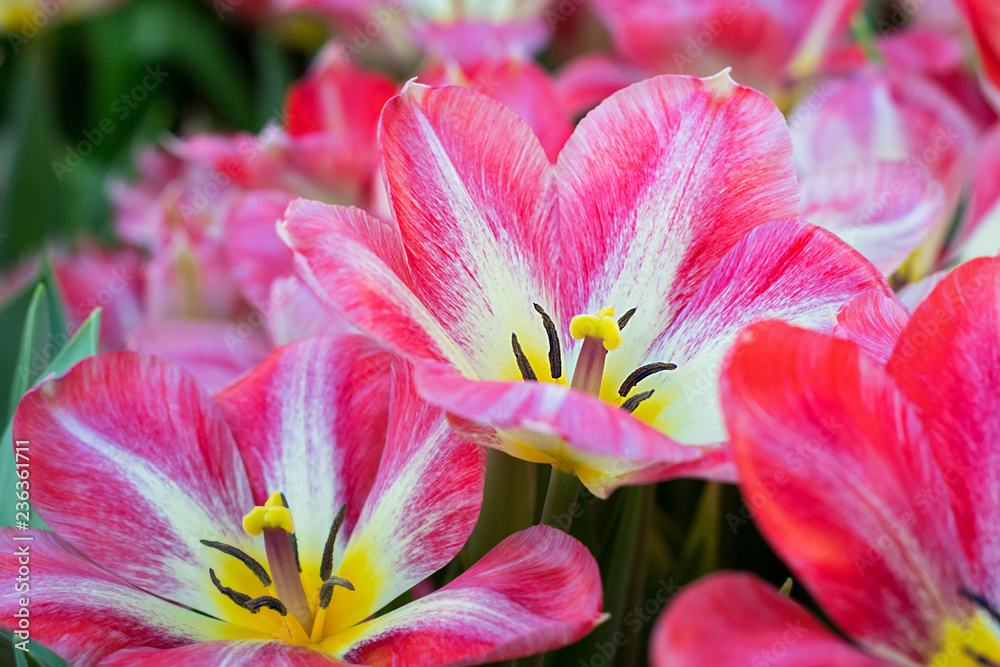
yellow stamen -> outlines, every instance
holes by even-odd
[[[319,607],[316,612],[311,635],[311,642],[317,644],[322,640],[324,629],[327,610],[325,608]]]
[[[571,336],[576,339],[583,339],[589,336],[603,340],[605,349],[610,351],[618,348],[622,342],[622,336],[617,322],[614,318],[614,307],[607,307],[599,310],[595,315],[577,315],[571,320],[570,329]]]
[[[248,514],[243,517],[243,527],[250,536],[258,536],[262,534],[264,528],[281,528],[290,533],[294,533],[294,524],[290,510],[284,506],[279,491],[271,494],[264,506],[256,506]]]

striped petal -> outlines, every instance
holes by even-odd
[[[674,476],[672,468],[679,467],[678,475],[695,473],[698,461],[716,449],[687,446],[678,443],[614,405],[560,384],[531,382],[493,382],[469,380],[444,365],[426,365],[418,371],[419,388],[424,397],[447,410],[457,431],[469,439],[501,450],[521,459],[554,465],[574,472],[593,494],[606,499],[615,488],[624,484],[650,482]]]
[[[740,329],[754,320],[779,319],[826,332],[832,328],[831,313],[844,302],[869,289],[888,296],[891,292],[879,272],[855,251],[827,231],[798,221],[774,221],[756,228],[744,237],[712,272],[670,330],[649,355],[647,359],[675,363],[678,369],[653,375],[637,386],[638,391],[654,390],[654,395],[637,408],[635,414],[676,440],[687,444],[710,445],[727,441],[721,413],[717,377],[725,355]],[[624,377],[627,369],[616,366],[607,369]]]
[[[243,465],[226,423],[211,397],[182,369],[154,357],[126,352],[91,357],[74,366],[63,378],[46,381],[22,400],[14,417],[13,436],[29,443],[32,503],[40,515],[66,542],[122,580],[151,592],[220,617],[219,605],[234,606],[215,591],[207,575],[208,565],[200,539],[225,541],[252,554],[257,553],[241,529],[241,518],[253,502]]]
[[[945,195],[943,188],[925,172],[909,173],[904,161],[891,162],[876,162],[824,168],[808,173],[803,179],[803,197],[801,217],[836,234],[862,254],[886,275],[891,275],[931,234],[944,213]]]
[[[769,321],[747,329],[734,347],[722,381],[723,404],[745,498],[754,498],[755,523],[835,624],[848,635],[875,651],[885,651],[922,665],[938,651],[944,620],[965,618],[972,611],[959,592],[962,587],[991,594],[993,589],[976,588],[970,563],[961,552],[973,546],[956,528],[954,510],[948,504],[949,488],[968,474],[981,479],[995,474],[990,463],[978,462],[970,468],[967,457],[949,461],[936,457],[917,410],[883,366],[868,358],[855,343]],[[995,525],[996,512],[973,505],[966,512],[983,511],[988,524]],[[943,365],[936,358],[928,365]]]
[[[245,641],[210,641],[167,650],[148,649],[135,649],[123,650],[111,655],[101,663],[101,667],[172,667],[176,665],[189,665],[193,667],[240,667],[246,665],[262,665],[288,667],[326,667],[343,663],[322,652],[311,648],[278,641]]]
[[[1000,538],[994,529],[1000,513],[1000,446],[1000,259],[983,257],[956,267],[914,312],[888,363],[892,375],[914,403],[921,418],[935,437],[933,454],[939,468],[960,472],[950,477],[947,492],[941,500],[951,505],[958,537],[951,545],[952,558],[970,563],[971,574],[970,589],[993,594],[1000,575]]]
[[[537,302],[553,311],[556,279],[554,259],[558,256],[552,167],[533,132],[514,112],[498,102],[466,88],[448,86],[437,89],[410,83],[401,95],[389,101],[383,113],[380,134],[390,201],[408,257],[414,291],[482,375],[495,377],[506,370],[510,356],[511,330],[538,330],[532,344],[545,345],[544,332],[537,327],[538,317],[531,304]]]
[[[12,631],[25,630],[28,634],[14,637],[15,643],[28,638],[27,648],[30,653],[34,642],[39,642],[77,667],[89,667],[118,650],[142,646],[166,649],[225,636],[233,631],[227,624],[166,601],[123,582],[121,575],[97,567],[50,532],[41,530],[21,531],[5,528],[0,530],[0,544],[4,545],[0,559],[0,568],[11,580],[0,592],[0,627]],[[21,565],[29,573],[14,581]],[[20,626],[20,618],[25,618],[25,627]]]
[[[766,583],[749,574],[719,572],[683,590],[655,626],[650,647],[652,667],[740,667],[766,665],[773,667],[884,667],[886,663],[869,657],[824,627],[813,615]]]
[[[419,399],[407,365],[399,363],[394,369],[388,431],[380,466],[355,528],[334,563],[334,573],[354,583],[355,591],[336,588],[327,614],[325,627],[328,635],[363,620],[452,560],[466,541],[477,520],[482,499],[485,469],[485,451],[453,434],[443,412]]]
[[[837,313],[833,335],[856,343],[872,358],[884,364],[888,361],[910,317],[909,313],[899,300],[875,290],[861,294],[843,305]]]
[[[389,354],[364,337],[348,336],[312,338],[279,348],[248,375],[215,396],[244,460],[256,504],[261,506],[272,492],[283,492],[292,511],[303,571],[314,575],[319,586],[319,564],[330,528],[341,506],[346,503],[345,536],[351,533],[374,482],[385,442],[391,379]]]
[[[413,292],[413,280],[398,231],[395,227],[372,218],[358,209],[330,206],[298,199],[287,210],[285,219],[279,225],[279,233],[296,254],[300,275],[317,294],[359,328],[372,334],[405,356],[448,361],[468,369],[463,352],[457,348],[435,317]]]
[[[353,663],[376,667],[405,664],[409,667],[482,664],[534,654],[571,644],[604,620],[600,576],[596,562],[583,545],[555,528],[537,526],[508,537],[466,572],[441,589],[403,607],[330,638],[323,647]]]
[[[657,77],[632,86],[608,98],[581,122],[558,159],[558,180],[560,225],[560,309],[564,314],[564,340],[569,340],[568,326],[571,315],[594,312],[606,306],[638,310],[628,329],[629,364],[633,369],[678,316],[713,269],[747,231],[771,219],[797,217],[799,197],[786,122],[776,107],[762,94],[734,83],[725,72],[709,79],[672,76]]]

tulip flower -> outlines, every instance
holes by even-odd
[[[277,349],[263,364],[215,396],[209,395],[186,371],[154,357],[126,351],[83,360],[61,378],[47,381],[23,399],[14,417],[14,435],[30,458],[30,470],[20,476],[35,509],[55,532],[3,529],[2,567],[17,570],[17,548],[30,550],[30,636],[76,665],[301,664],[429,665],[488,662],[543,651],[575,641],[603,619],[598,565],[582,545],[555,529],[539,527],[511,536],[464,573],[435,592],[380,615],[381,609],[456,557],[476,522],[482,497],[484,460],[480,449],[453,436],[441,411],[418,400],[406,369],[364,338],[344,336],[312,339]],[[11,585],[0,596],[4,628],[15,629],[19,595]]]
[[[760,530],[843,637],[834,633],[797,603],[750,575],[718,574],[691,587],[674,602],[654,633],[654,665],[886,666],[923,665],[962,667],[1000,664],[1000,572],[996,527],[1000,514],[1000,392],[1000,259],[976,259],[953,270],[914,312],[885,366],[871,359],[856,344],[772,321],[747,328],[733,349],[722,382],[723,405],[746,500]]]
[[[723,73],[715,78],[659,77],[628,88],[605,101],[579,124],[553,165],[528,127],[511,110],[469,89],[411,84],[383,110],[380,134],[394,223],[380,223],[358,210],[303,201],[293,202],[279,228],[296,255],[302,279],[354,324],[417,363],[421,395],[448,410],[461,433],[529,461],[548,463],[577,478],[602,498],[614,488],[684,474],[731,476],[716,388],[717,370],[726,346],[745,323],[767,316],[829,329],[829,309],[868,289],[889,290],[874,268],[833,235],[795,220],[799,196],[785,120],[766,96],[736,84]]]

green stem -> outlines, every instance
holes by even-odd
[[[541,524],[561,529],[565,532],[569,532],[574,516],[578,510],[577,501],[581,486],[579,479],[574,474],[564,472],[553,466],[542,512]]]
[[[876,38],[872,27],[863,11],[859,11],[851,20],[851,27],[853,35],[864,52],[867,59],[872,63],[879,64],[883,63],[883,57],[877,45]]]
[[[534,524],[536,510],[537,478],[535,464],[515,458],[497,450],[490,449],[488,453],[483,505],[478,522],[462,554],[463,564],[468,567],[475,563],[491,549],[507,537]]]

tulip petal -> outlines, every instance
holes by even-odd
[[[652,667],[741,667],[763,665],[774,667],[883,667],[885,663],[867,656],[844,640],[836,636],[797,603],[783,596],[771,586],[751,575],[739,573],[718,573],[685,588],[655,625],[650,647]]]
[[[96,664],[105,656],[121,649],[141,646],[169,648],[234,634],[233,629],[227,624],[166,601],[123,582],[119,575],[97,567],[50,532],[38,530],[22,531],[6,528],[0,530],[0,542],[3,546],[0,567],[10,577],[10,584],[0,592],[0,627],[9,630],[26,629],[29,634],[27,645],[29,652],[33,642],[39,642],[71,663],[80,667]],[[26,614],[27,626],[19,628],[19,613]],[[27,573],[15,582],[15,574],[22,565]]]
[[[240,321],[219,321],[176,319],[147,321],[133,329],[125,340],[129,350],[154,355],[179,366],[193,375],[200,384],[211,391],[216,391],[226,386],[265,358],[270,347],[266,329],[261,328],[265,321],[255,315],[248,315]]]
[[[539,303],[558,321],[555,297],[557,242],[552,167],[536,137],[524,121],[501,103],[466,88],[451,86],[433,88],[411,83],[384,107],[380,133],[390,201],[407,253],[415,291],[466,355],[480,375],[496,377],[514,368],[510,337],[512,331],[533,332],[532,343],[544,348],[546,338],[532,303]]]
[[[945,500],[949,483],[969,472],[962,460],[937,463],[915,409],[884,368],[850,342],[776,322],[765,322],[746,329],[735,345],[722,378],[723,404],[744,496],[755,499],[755,520],[764,535],[838,627],[874,651],[887,651],[921,664],[938,651],[944,620],[965,618],[971,611],[960,597],[959,588],[972,585],[969,569],[955,553],[964,546]]]
[[[980,56],[985,77],[992,89],[993,95],[996,99],[996,104],[1000,106],[1000,7],[995,3],[988,0],[958,0],[956,3],[963,12],[974,35]]]
[[[293,515],[302,568],[306,575],[314,574],[319,587],[319,565],[329,531],[342,504],[348,507],[343,533],[350,536],[373,484],[385,442],[391,375],[389,354],[366,338],[348,335],[314,338],[281,347],[245,377],[216,396],[216,400],[229,425],[244,461],[256,503],[262,506],[272,492],[283,492]]]
[[[64,540],[99,565],[115,573],[122,580],[166,598],[220,616],[219,607],[239,609],[214,590],[207,571],[211,562],[199,540],[219,540],[259,556],[240,526],[243,514],[254,504],[242,462],[227,425],[211,397],[186,371],[154,357],[127,352],[88,357],[61,378],[47,381],[25,396],[14,415],[13,437],[29,443],[31,500],[38,513]]]
[[[459,366],[468,366],[462,351],[456,347],[435,317],[413,292],[413,281],[398,231],[392,226],[374,219],[358,209],[329,206],[305,200],[297,200],[289,206],[285,218],[279,225],[279,233],[296,254],[300,275],[319,296],[344,315],[353,324],[371,333],[406,356],[450,361]]]
[[[508,537],[465,573],[441,589],[403,607],[330,638],[323,646],[353,662],[376,666],[404,664],[413,667],[447,664],[455,666],[480,664],[529,655],[564,646],[578,640],[604,619],[600,577],[596,562],[583,545],[555,528],[537,526]]]
[[[952,560],[963,554],[972,571],[971,589],[991,594],[1000,572],[1000,538],[995,529],[1000,512],[1000,447],[1000,420],[1000,297],[1000,259],[982,258],[957,266],[914,312],[889,361],[890,372],[915,404],[928,429],[935,435],[933,454],[940,468],[961,472],[949,478],[946,498],[952,508],[958,538],[951,546]]]
[[[727,441],[720,408],[717,378],[725,354],[741,328],[756,319],[779,319],[817,330],[831,330],[833,310],[859,293],[874,289],[885,295],[892,294],[880,273],[854,250],[825,230],[797,221],[775,221],[757,227],[744,237],[712,272],[661,342],[649,354],[648,359],[678,364],[676,370],[651,376],[637,386],[636,391],[655,390],[655,394],[635,411],[642,418],[649,409],[653,426],[684,444],[710,445]],[[627,369],[615,366],[607,371],[623,377]]]
[[[293,272],[292,256],[289,250],[277,236],[276,225],[295,196],[281,190],[262,190],[245,193],[237,198],[226,220],[225,236],[223,241],[226,258],[234,280],[247,301],[260,309],[269,300],[271,285],[276,278],[289,275]]]
[[[910,317],[909,313],[898,300],[875,290],[861,294],[843,305],[837,313],[834,335],[857,343],[870,357],[883,364],[887,362]]]
[[[394,368],[388,432],[379,470],[355,528],[345,546],[336,556],[333,573],[352,582],[356,590],[335,589],[325,622],[328,634],[363,620],[451,561],[466,542],[476,523],[481,505],[485,471],[485,450],[461,439],[452,432],[443,411],[426,403],[418,396],[407,364],[397,364]]]
[[[120,651],[111,655],[101,663],[101,667],[171,667],[178,665],[197,667],[236,667],[244,665],[269,665],[285,667],[326,667],[333,665],[345,664],[322,652],[306,646],[301,646],[279,641],[210,641],[167,650],[149,649],[145,648]]]
[[[626,333],[634,367],[679,314],[711,271],[747,231],[771,219],[797,217],[799,198],[788,131],[781,113],[764,95],[733,82],[725,72],[708,79],[664,75],[638,83],[609,97],[580,123],[559,157],[558,176],[561,257],[559,263],[561,310],[570,316],[612,306],[622,310],[637,308]]]
[[[857,250],[886,275],[890,275],[929,237],[944,213],[945,195],[942,187],[925,172],[907,173],[905,161],[892,162],[875,162],[820,169],[809,173],[803,179],[802,218],[834,233]]]
[[[453,420],[453,427],[464,436],[526,460],[550,464],[574,471],[593,494],[605,498],[621,484],[657,481],[671,476],[671,467],[683,464],[684,475],[694,472],[700,459],[716,449],[681,445],[613,404],[560,384],[517,381],[513,382],[495,382],[468,380],[446,366],[426,364],[418,370],[418,385],[422,396],[471,424]]]

